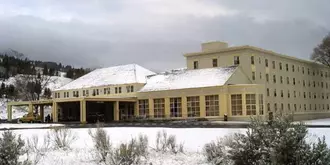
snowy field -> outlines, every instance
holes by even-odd
[[[216,139],[217,137],[221,137],[238,132],[245,132],[245,129],[210,128],[196,128],[182,129],[174,128],[176,129],[168,128],[134,128],[126,127],[124,128],[105,128],[114,146],[116,146],[122,142],[126,142],[133,137],[137,137],[140,133],[147,135],[149,138],[150,153],[149,157],[150,161],[153,165],[180,165],[184,164],[195,165],[200,165],[202,164],[207,165],[206,161],[202,154],[204,144]],[[88,129],[83,128],[79,129],[71,129],[78,138],[72,145],[72,149],[65,151],[48,151],[44,157],[40,160],[39,164],[46,165],[94,165],[98,164],[92,154],[94,152],[92,148],[92,141],[88,133]],[[168,134],[176,135],[178,142],[184,142],[185,152],[184,154],[164,154],[153,152],[152,148],[155,148],[155,142],[157,131],[166,130]],[[330,144],[330,129],[324,128],[313,128],[309,130],[309,140],[314,141],[318,137],[326,136],[327,143]],[[21,134],[24,139],[30,138],[36,134],[40,139],[50,130],[44,129],[36,129],[32,130],[15,130],[14,133]]]

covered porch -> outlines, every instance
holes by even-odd
[[[12,121],[13,111],[13,106],[27,106],[28,108],[28,113],[30,113],[39,114],[43,122],[44,120],[44,107],[47,106],[52,106],[53,104],[53,100],[41,100],[37,101],[28,101],[12,102],[8,102],[7,105],[7,121]]]
[[[76,122],[85,123],[106,122],[110,122],[128,119],[133,118],[137,113],[137,98],[71,98],[69,99],[54,100],[53,104],[52,115],[53,122]]]

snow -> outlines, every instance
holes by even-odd
[[[149,140],[149,150],[150,154],[149,158],[153,165],[162,165],[166,164],[177,165],[187,164],[192,165],[198,165],[202,164],[207,165],[205,158],[202,154],[204,145],[209,142],[218,138],[235,133],[244,133],[246,129],[213,128],[191,128],[187,129],[181,128],[139,128],[121,127],[119,128],[104,128],[107,132],[114,146],[117,147],[122,142],[127,142],[131,137],[136,137],[141,133],[148,136]],[[59,164],[66,165],[78,164],[85,165],[95,165],[99,163],[94,160],[92,146],[93,144],[89,135],[88,134],[88,129],[82,128],[78,129],[72,129],[73,133],[79,138],[72,144],[72,150],[62,151],[49,150],[39,163],[42,165],[55,165]],[[156,132],[164,130],[170,135],[171,134],[176,136],[178,143],[183,142],[184,144],[185,153],[176,155],[172,154],[165,154],[153,152],[152,148],[155,148]],[[14,133],[21,134],[24,139],[30,138],[36,134],[40,140],[50,130],[44,129],[34,129],[32,130],[14,130]],[[317,137],[326,136],[326,140],[327,144],[330,144],[330,133],[327,128],[313,128],[309,129],[310,135],[308,138],[313,141]]]
[[[199,88],[204,87],[219,86],[224,85],[237,68],[236,66],[227,67],[209,68],[205,69],[187,70],[174,70],[170,73],[163,73],[148,77],[146,85],[138,92],[160,91],[165,90],[186,89],[187,88]]]
[[[18,124],[13,124],[1,123],[0,125],[0,129],[6,129],[13,128],[17,129],[32,128],[43,128],[56,127],[65,126],[62,124],[53,124],[55,123],[50,124],[46,124],[42,123],[42,124],[37,123],[21,124],[22,123]]]
[[[52,91],[65,85],[71,82],[72,80],[72,79],[64,77],[55,76],[51,76],[48,85],[47,83],[47,88],[51,89],[51,91]],[[15,85],[15,80],[16,82],[15,78],[16,79],[21,75],[16,75],[15,77],[11,77],[5,81],[3,82],[7,85],[11,85],[9,84]]]
[[[146,76],[150,75],[155,74],[155,73],[136,64],[130,64],[126,65],[123,65],[105,68],[97,69],[81,77],[62,87],[57,90],[63,90],[76,89],[93,87],[111,85],[127,84],[136,83],[146,83]]]
[[[325,119],[321,119],[311,120],[307,120],[303,122],[307,125],[330,125],[330,118],[326,118]]]

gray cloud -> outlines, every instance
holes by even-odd
[[[130,0],[114,1],[55,1],[51,0],[41,1],[33,1],[0,1],[0,49],[12,48],[25,54],[32,59],[55,61],[76,66],[93,67],[132,63],[136,63],[154,70],[162,70],[181,67],[185,67],[185,59],[181,54],[200,50],[200,42],[215,40],[227,41],[231,45],[251,45],[258,46],[293,56],[308,59],[312,50],[329,31],[330,25],[330,12],[327,8],[330,2],[324,1],[289,1],[264,1],[260,0],[248,1],[217,1],[213,0],[207,1],[186,0],[178,1],[147,0],[135,1]]]

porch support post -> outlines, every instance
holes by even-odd
[[[40,105],[40,113],[41,121],[44,122],[44,105]]]
[[[80,122],[82,123],[86,123],[86,100],[81,100],[80,103]]]
[[[58,122],[58,103],[57,102],[53,102],[52,110],[52,114],[53,122]]]
[[[115,101],[114,106],[114,121],[119,121],[119,101]]]
[[[7,105],[7,121],[12,121],[12,105]]]
[[[33,113],[33,104],[31,103],[29,103],[28,108],[28,113]]]

